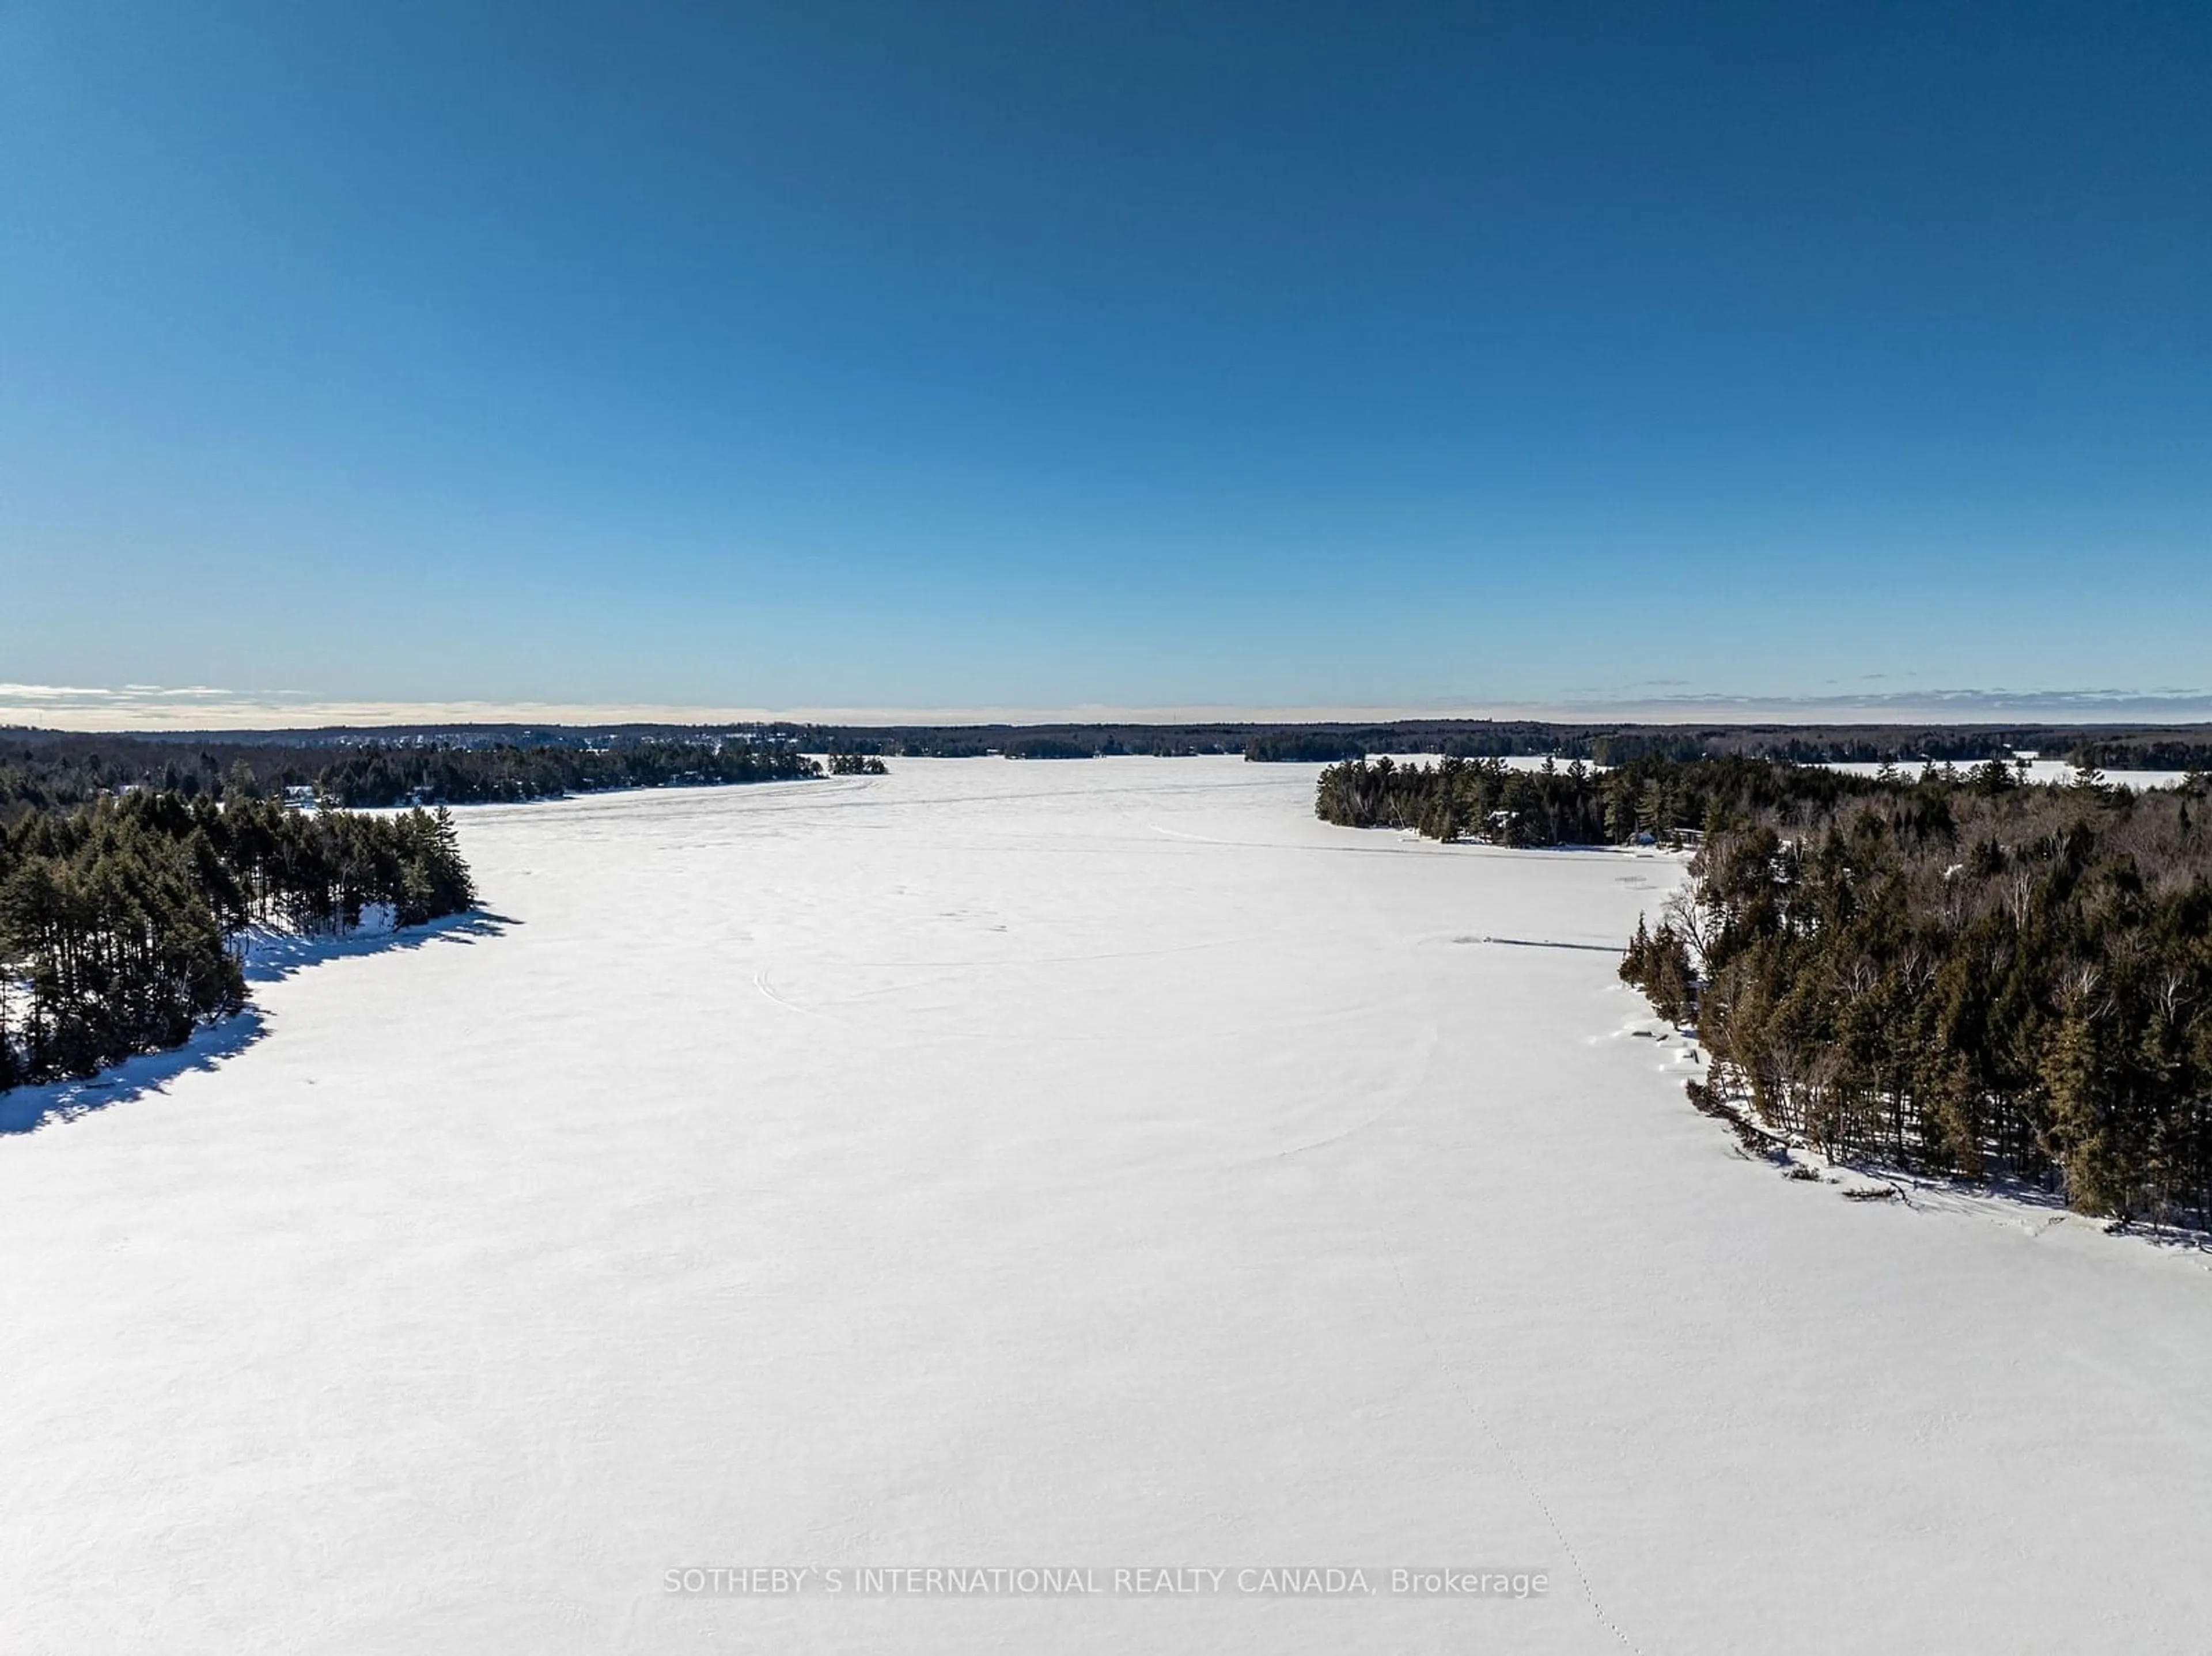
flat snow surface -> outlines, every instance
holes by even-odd
[[[1311,767],[1138,760],[896,762],[890,777],[604,798],[463,814],[461,834],[499,925],[307,962],[261,986],[258,1028],[134,1071],[106,1107],[0,1140],[0,1648],[13,1653],[1346,1652],[2203,1652],[2212,1639],[2212,1287],[2200,1256],[2020,1210],[1859,1204],[1749,1161],[1681,1099],[1680,1041],[1657,1042],[1608,952],[1681,876],[1665,857],[1449,848],[1316,822]],[[1368,1567],[1374,1598],[692,1598],[663,1590],[672,1568],[763,1565]],[[1545,1569],[1552,1591],[1529,1601],[1392,1598],[1391,1565]]]

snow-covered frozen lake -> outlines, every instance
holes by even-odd
[[[1680,1041],[1656,1042],[1610,952],[1680,875],[1666,857],[1445,847],[1315,822],[1311,767],[1130,759],[1077,762],[896,761],[889,777],[613,797],[462,814],[463,844],[503,925],[325,961],[260,987],[264,1032],[205,1066],[141,1065],[163,1085],[0,1143],[0,1648],[14,1653],[970,1652],[2202,1652],[2212,1627],[2212,1279],[2198,1255],[1975,1204],[1858,1204],[1748,1162],[1681,1098]],[[1183,1598],[802,1597],[690,1596],[665,1590],[672,1568],[1026,1566],[1226,1567],[1224,1591]],[[1391,1566],[1543,1570],[1551,1590],[1529,1599],[1394,1597]],[[1326,1599],[1237,1592],[1237,1567],[1363,1565],[1377,1593]]]

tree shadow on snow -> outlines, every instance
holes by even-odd
[[[241,1012],[199,1029],[182,1046],[132,1057],[94,1076],[23,1086],[0,1094],[0,1137],[20,1135],[167,1089],[169,1083],[189,1071],[215,1070],[270,1033],[267,1015],[249,1002]],[[482,938],[496,937],[520,921],[480,910],[404,930],[341,937],[258,933],[246,940],[245,974],[248,986],[274,982],[328,960],[421,948],[434,943],[473,943]]]
[[[330,960],[420,948],[433,943],[472,943],[482,938],[495,937],[520,922],[508,917],[479,910],[434,920],[410,928],[332,936],[252,931],[246,939],[244,974],[248,985],[280,981],[302,969]]]

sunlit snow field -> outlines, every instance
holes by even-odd
[[[1682,876],[1668,856],[1449,847],[1316,822],[1311,767],[1131,759],[1076,762],[895,761],[889,777],[634,794],[459,815],[494,922],[305,965],[257,989],[264,1018],[204,1043],[204,1061],[143,1060],[106,1107],[0,1139],[0,1648],[10,1653],[1361,1652],[2202,1652],[2212,1618],[2212,1277],[2197,1255],[2045,1213],[1857,1204],[1747,1161],[1681,1097],[1687,1058],[1613,978],[1614,947]],[[923,1598],[690,1597],[665,1590],[672,1568],[747,1565],[1366,1567],[1376,1597]],[[1391,1566],[1544,1570],[1551,1591],[1526,1601],[1393,1598]]]
[[[2177,786],[2188,779],[2190,772],[2153,769],[2114,769],[2100,773],[2108,785],[2139,791]],[[1929,761],[1907,759],[1887,766],[1876,761],[1834,761],[1823,767],[1863,777],[1877,777],[1886,770],[1907,782],[1921,775]],[[2082,773],[2071,763],[2063,760],[2038,759],[2027,763],[2024,779],[2033,784],[2067,786],[2075,783]],[[1975,767],[1971,762],[1950,764],[1948,768],[1954,774],[1963,778]],[[1948,767],[1939,764],[1934,767],[1940,773]],[[2018,775],[2020,767],[2015,764],[2009,767]]]

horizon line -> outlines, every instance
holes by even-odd
[[[777,723],[860,726],[1321,725],[1460,720],[1500,723],[1683,725],[2184,725],[2212,722],[2212,690],[1966,689],[1794,696],[1715,693],[1622,694],[1517,701],[1478,699],[1364,705],[1237,703],[918,706],[830,706],[746,707],[646,701],[565,702],[482,699],[337,699],[291,692],[239,692],[202,685],[172,688],[137,683],[112,688],[0,683],[0,725],[84,734],[201,734],[454,725],[750,725]]]

